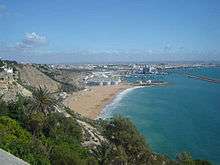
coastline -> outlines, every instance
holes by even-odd
[[[70,95],[63,101],[64,105],[68,107],[78,113],[82,115],[91,119],[96,119],[100,116],[101,116],[105,108],[112,103],[114,99],[124,91],[135,88],[139,88],[128,84],[118,84],[120,85],[104,86],[100,86],[90,87],[85,90],[77,92],[75,92]]]
[[[103,108],[99,114],[96,118],[96,119],[100,119],[98,118],[104,119],[110,117],[109,114],[109,113],[108,109],[113,106],[117,104],[123,97],[124,96],[128,93],[136,89],[150,87],[148,86],[131,86],[131,87],[119,92],[119,93],[116,94],[112,100],[111,98],[111,101],[103,107]]]

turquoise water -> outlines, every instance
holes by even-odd
[[[220,84],[216,84],[188,78],[175,73],[171,73],[167,75],[154,76],[150,78],[168,81],[171,85],[164,87],[140,88],[123,92],[113,101],[113,103],[106,107],[105,112],[107,117],[112,115],[119,114],[130,118],[145,137],[151,148],[156,152],[168,155],[173,158],[175,158],[176,154],[183,151],[189,151],[194,158],[203,159],[207,159],[211,161],[215,164],[220,164]],[[175,72],[191,72],[189,73],[204,75],[220,79],[220,68],[201,68],[199,69],[190,69],[178,70]],[[139,79],[134,77],[131,79]],[[148,79],[149,75],[145,77]]]

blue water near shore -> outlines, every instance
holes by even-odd
[[[145,78],[157,79],[167,81],[171,83],[171,85],[164,87],[137,88],[132,90],[130,89],[123,92],[109,105],[104,109],[105,117],[109,117],[118,114],[128,117],[132,120],[140,131],[145,137],[152,150],[159,153],[165,154],[175,159],[176,154],[183,151],[189,151],[194,158],[211,160],[210,161],[217,165],[220,164],[220,84],[217,84],[185,77],[176,73],[171,73],[167,75],[152,76],[146,76]],[[197,69],[188,69],[178,70],[175,72],[185,72],[207,76],[220,79],[220,68],[201,68]],[[130,79],[138,79],[133,77]]]

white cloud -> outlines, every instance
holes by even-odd
[[[15,50],[19,51],[23,51],[28,52],[26,51],[31,51],[42,46],[44,46],[48,44],[47,38],[44,36],[38,34],[34,32],[30,33],[25,33],[24,37],[22,41],[17,43],[16,44],[14,47]]]
[[[14,53],[28,52],[32,52],[41,49],[39,48],[48,44],[47,38],[44,36],[38,34],[34,32],[30,33],[26,33],[21,41],[14,44],[0,43],[0,50],[1,52]]]
[[[47,38],[44,36],[42,36],[34,32],[30,33],[26,33],[24,39],[22,40],[22,44],[28,46],[33,46],[31,47],[46,45],[47,43]]]

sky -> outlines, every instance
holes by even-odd
[[[205,61],[220,60],[220,0],[73,0],[69,1],[59,0],[0,0],[0,57],[4,59],[11,59],[23,62],[52,63],[119,62],[168,61]]]

